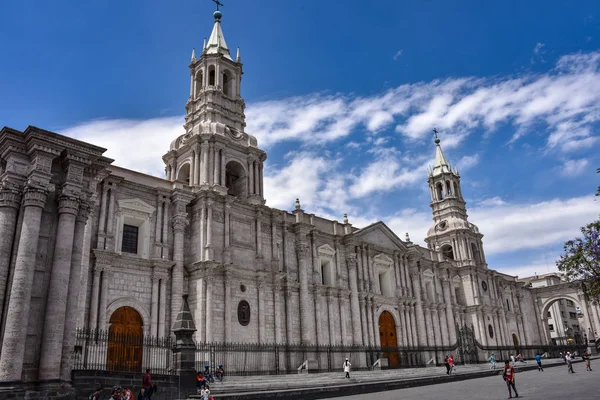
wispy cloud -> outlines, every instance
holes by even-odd
[[[396,53],[393,57],[394,60],[397,60],[401,55],[402,57],[403,51],[402,49],[401,49],[396,52]]]
[[[544,57],[546,52],[544,43],[540,43],[538,42],[535,47],[534,46],[533,53],[531,59],[531,64],[540,63],[545,63],[546,61]]]
[[[589,163],[587,159],[576,159],[574,160],[569,160],[564,163],[561,168],[561,173],[563,176],[572,177],[579,175],[585,171]]]

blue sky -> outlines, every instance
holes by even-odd
[[[515,1],[493,2],[470,1],[290,1],[224,1],[222,27],[230,49],[240,47],[244,68],[242,94],[247,104],[248,132],[257,136],[268,155],[265,177],[267,205],[292,210],[294,198],[299,197],[305,210],[340,220],[346,211],[355,227],[382,219],[402,238],[407,231],[420,244],[431,222],[425,167],[433,162],[432,127],[441,131],[442,146],[450,162],[459,166],[471,221],[480,227],[490,268],[523,276],[551,271],[564,241],[578,234],[578,227],[599,216],[600,202],[592,199],[599,178],[595,171],[600,165],[600,3],[592,1]],[[208,0],[154,1],[0,1],[0,56],[0,124],[20,129],[32,124],[105,146],[118,165],[158,175],[164,171],[160,156],[168,150],[168,143],[182,132],[184,105],[189,93],[189,60],[192,47],[199,48],[212,29],[214,4]]]

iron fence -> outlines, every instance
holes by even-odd
[[[305,369],[311,372],[327,372],[340,371],[346,357],[351,361],[353,370],[366,370],[374,368],[377,360],[385,358],[389,363],[378,366],[382,368],[393,368],[421,366],[431,360],[439,365],[444,355],[455,351],[457,346],[411,347],[350,346],[334,345],[328,346],[293,344],[221,343],[209,343],[201,342],[196,344],[196,369],[204,372],[206,365],[213,372],[219,365],[223,365],[228,375],[269,375],[297,373]]]
[[[142,372],[149,368],[155,374],[174,374],[173,361],[173,349],[175,341],[169,337],[164,338],[123,333],[118,333],[102,330],[78,329],[76,333],[76,341],[74,350],[73,365],[73,370],[103,370],[119,372]]]

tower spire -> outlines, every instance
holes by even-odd
[[[230,52],[225,41],[221,26],[221,22],[222,14],[218,9],[213,13],[214,20],[214,24],[212,32],[206,46],[206,54],[222,54],[226,58],[232,61],[231,57]],[[216,2],[218,6],[223,4]]]
[[[448,172],[452,172],[450,165],[445,156],[440,145],[440,140],[438,136],[438,131],[435,127],[433,130],[435,136],[436,152],[434,165],[432,175],[438,175],[442,173]]]

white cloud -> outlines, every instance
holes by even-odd
[[[574,160],[569,160],[564,163],[561,168],[561,174],[567,177],[571,177],[579,175],[585,171],[589,163],[587,159],[576,159]]]
[[[594,196],[589,196],[566,199],[553,199],[537,203],[514,204],[506,203],[500,204],[480,205],[469,209],[469,220],[476,224],[484,235],[484,243],[486,254],[496,254],[528,249],[534,249],[539,247],[559,244],[577,236],[580,227],[597,218],[600,213],[600,203],[595,201]]]
[[[538,42],[534,48],[533,50],[533,54],[531,60],[531,64],[533,64],[537,62],[544,63],[547,61],[543,58],[546,52],[544,43],[540,43]]]
[[[168,152],[170,143],[184,132],[183,127],[183,118],[177,117],[166,117],[146,120],[132,120],[124,119],[91,121],[60,131],[65,135],[106,148],[105,156],[113,158],[115,165],[160,177],[164,177],[164,165],[160,158]]]
[[[500,206],[506,204],[506,202],[501,199],[501,198],[498,196],[486,199],[477,202],[478,205],[483,207],[496,206]]]
[[[457,168],[459,169],[459,173],[467,170],[475,166],[479,163],[479,156],[480,155],[477,154],[470,156],[463,156],[457,163]]]
[[[398,50],[394,56],[393,59],[396,60],[403,54],[403,50],[401,49],[402,50]]]

